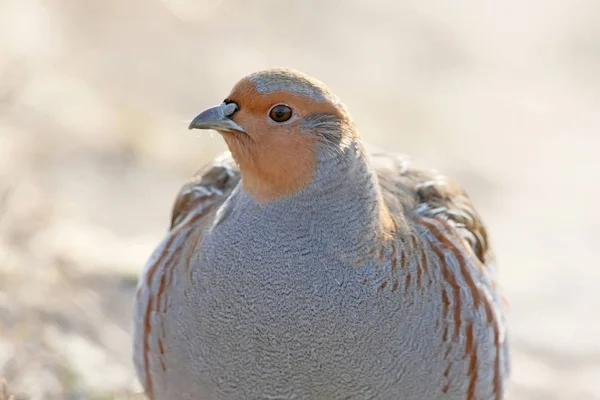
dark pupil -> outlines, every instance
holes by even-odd
[[[291,117],[291,111],[288,107],[284,106],[276,106],[271,112],[271,117],[274,121],[279,122],[283,122],[287,120]]]

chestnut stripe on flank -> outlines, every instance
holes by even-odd
[[[170,234],[170,236],[163,249],[159,258],[149,269],[145,282],[150,292],[147,302],[144,318],[143,349],[144,369],[146,376],[145,389],[149,397],[153,397],[152,379],[150,373],[149,357],[150,347],[150,335],[152,331],[151,320],[151,315],[153,310],[152,306],[155,300],[152,291],[152,283],[155,275],[159,267],[163,265],[161,278],[156,300],[157,308],[160,303],[160,300],[165,290],[166,284],[164,279],[166,274],[166,269],[178,252],[176,251],[172,254],[170,254],[169,258],[165,263],[165,258],[169,255],[174,240],[186,226],[192,224],[205,214],[201,213],[189,219],[187,223],[178,225]]]
[[[449,309],[450,302],[448,296],[448,295],[445,289],[442,289],[442,293],[443,311],[443,320],[447,320],[447,317]]]
[[[372,247],[368,253],[368,258],[371,259],[375,256],[375,251],[376,251],[375,247]]]
[[[166,287],[170,287],[172,282],[175,269],[181,258],[179,257],[183,246],[185,246],[185,242],[188,238],[192,230],[193,229],[189,229],[181,240],[181,246],[173,250],[170,256],[166,261],[162,269],[161,282],[157,296],[156,309],[166,313],[168,305],[168,297],[165,293]],[[162,301],[162,311],[160,307],[161,299]],[[166,282],[165,286],[162,282]]]
[[[151,322],[150,320],[152,311],[152,305],[154,301],[154,297],[152,293],[152,283],[155,273],[166,257],[175,238],[175,234],[171,234],[171,235],[163,248],[159,258],[149,269],[145,281],[145,285],[149,288],[149,293],[144,318],[143,347],[143,354],[145,377],[144,388],[149,398],[153,398],[153,394],[152,379],[150,374],[149,357],[149,338],[152,331]]]
[[[169,233],[169,238],[164,247],[158,260],[149,268],[148,273],[146,277],[146,284],[151,287],[154,276],[158,267],[162,264],[164,260],[170,252],[170,249],[174,240],[184,227],[185,227],[190,223],[196,221],[193,219],[184,224],[179,224],[174,230]]]
[[[179,258],[175,259],[180,255],[182,248],[186,247],[186,242],[194,230],[193,225],[207,214],[210,209],[206,209],[190,218],[186,223],[179,226],[180,228],[174,236],[180,235],[184,229],[190,227],[183,233],[183,237],[180,241],[181,245],[171,253],[168,260],[164,262],[165,267],[163,269],[163,276],[167,276],[167,269],[169,274],[166,284],[169,285],[172,283],[174,267]],[[158,297],[162,296],[164,289],[162,290],[159,289]]]
[[[143,356],[144,361],[145,381],[144,388],[147,395],[150,399],[153,399],[153,384],[152,379],[150,374],[149,361],[149,336],[151,332],[151,327],[150,318],[152,310],[153,297],[151,293],[148,298],[144,319],[144,323]]]
[[[486,315],[486,320],[488,324],[488,325],[493,323],[494,319],[494,312],[492,308],[493,306],[490,301],[487,297],[484,297],[484,311]]]
[[[484,296],[484,300],[486,305],[486,314],[491,315],[492,319],[491,327],[492,327],[494,335],[495,357],[494,367],[493,390],[496,400],[500,400],[502,398],[503,390],[503,383],[501,365],[501,349],[502,343],[500,322],[498,318],[498,314],[493,312],[492,307],[491,300],[488,296]]]
[[[156,298],[156,304],[155,309],[158,310],[156,311],[161,310],[160,303],[161,298],[165,290],[166,278],[166,265],[162,270],[162,274],[161,274],[159,287],[158,292]],[[166,307],[166,300],[163,308],[163,312]]]
[[[385,258],[385,247],[383,246],[381,246],[379,253],[378,260],[379,262],[383,262]]]
[[[168,258],[164,263],[161,276],[156,302],[156,310],[160,310],[160,304],[166,288],[171,283],[176,263],[177,265],[178,258],[177,258],[181,251],[181,246],[185,247],[185,242],[190,235],[193,229],[189,228],[185,232],[182,239],[180,241],[181,245],[172,251]],[[202,212],[189,219],[186,223],[180,225],[176,233],[173,233],[173,238],[181,234],[184,228],[192,225],[207,213]],[[166,310],[166,299],[163,303],[163,310]],[[167,280],[167,274],[169,279]]]
[[[496,323],[494,326],[496,357],[494,365],[494,380],[493,382],[494,392],[496,400],[502,400],[503,387],[501,367],[501,348],[500,335],[499,328]]]
[[[390,255],[392,262],[391,266],[392,270],[396,269],[397,265],[397,256],[396,243],[394,242],[393,241],[392,246],[391,255]]]
[[[450,376],[449,378],[451,367],[452,369],[452,362],[449,362],[444,372],[444,377],[445,377],[447,381],[442,390],[443,393],[447,393],[449,389],[450,385]],[[450,344],[446,353],[446,357],[452,348]]]
[[[444,226],[445,223],[437,219],[433,220],[433,219],[426,220],[422,218],[418,221],[427,226],[429,230],[436,239],[443,244],[445,248],[452,252],[459,265],[461,274],[465,280],[469,289],[475,308],[480,304],[481,300],[479,292],[472,275],[463,252],[439,229],[437,228],[436,223],[438,223],[446,228],[446,233],[449,235],[453,235],[451,228],[449,225]],[[457,235],[455,239],[459,239]]]
[[[454,308],[453,312],[454,316],[454,338],[457,338],[459,335],[461,324],[461,303],[460,288],[454,275],[446,263],[444,254],[436,244],[432,243],[431,248],[435,255],[439,258],[440,262],[440,266],[444,280],[449,284],[453,294],[454,303]]]
[[[165,262],[162,271],[159,289],[156,298],[156,309],[157,311],[161,310],[161,301],[162,299],[162,312],[166,312],[168,304],[168,296],[165,295],[165,291],[166,287],[172,284],[174,272],[181,257],[178,257],[194,229],[193,225],[207,214],[208,209],[195,215],[187,221],[183,227],[191,226],[185,232],[182,239],[180,240],[181,246],[175,249],[174,249],[169,257]],[[183,228],[177,232],[181,235]]]
[[[469,323],[466,328],[466,336],[465,349],[465,353],[463,358],[465,359],[470,356],[471,353],[473,348],[473,339],[474,341],[473,334],[473,324]]]
[[[464,242],[449,223],[440,219],[435,220],[443,227],[444,227],[447,234],[453,236],[457,241],[461,245],[462,249],[451,241],[451,250],[455,255],[460,264],[461,272],[466,280],[472,293],[475,304],[479,304],[480,299],[478,290],[473,278],[472,272],[469,267],[466,261],[466,257],[471,254],[475,257],[469,257],[476,265],[482,264],[473,251],[465,247],[464,246]]]
[[[417,249],[418,247],[418,240],[415,234],[413,232],[411,235],[411,240],[413,248],[413,249]]]
[[[165,351],[164,350],[163,344],[161,339],[158,339],[159,353],[161,355],[160,359],[161,369],[164,371],[162,372],[166,371],[166,366],[164,360],[162,359],[162,355],[163,355]]]
[[[471,400],[475,399],[476,389],[476,384],[478,376],[478,367],[477,346],[473,339],[473,326],[470,322],[467,327],[467,337],[471,337],[470,357],[469,368],[468,366],[469,384],[467,394],[467,400]]]
[[[420,249],[421,253],[423,251],[422,247],[418,241],[417,240],[415,235],[413,235],[413,240],[414,246],[413,250],[415,253],[415,259],[417,271],[417,288],[423,288],[422,283],[423,267],[422,262],[417,254],[417,253]]]
[[[448,339],[448,324],[447,320],[444,324],[444,326],[442,338],[445,343]]]
[[[185,269],[188,273],[190,279],[190,283],[193,283],[193,277],[192,273],[191,262],[194,251],[198,246],[198,245],[204,236],[204,230],[206,226],[204,221],[200,226],[194,229],[193,232],[196,236],[193,240],[193,242],[189,244],[187,250],[185,251],[183,256],[185,261]],[[172,276],[171,279],[172,282]]]
[[[423,268],[424,272],[428,273],[428,257],[424,247],[421,247],[421,264]]]
[[[449,389],[449,384],[447,384],[442,388],[442,392],[444,393],[447,393]]]
[[[443,306],[442,323],[444,327],[442,338],[445,343],[448,339],[448,314],[449,310],[450,302],[448,295],[445,289],[442,289],[442,302]]]

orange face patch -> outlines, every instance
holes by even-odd
[[[232,132],[221,132],[241,170],[244,189],[259,202],[265,203],[296,192],[311,182],[315,172],[318,140],[315,136],[301,132],[300,123],[301,118],[318,113],[326,113],[334,115],[343,120],[347,119],[346,114],[332,102],[316,100],[290,92],[281,91],[265,94],[259,93],[251,81],[245,78],[234,87],[227,100],[234,102],[239,106],[239,110],[231,118],[244,129],[246,133]],[[293,114],[289,121],[279,123],[269,119],[269,112],[275,105],[284,104],[291,108]]]

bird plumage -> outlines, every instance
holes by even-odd
[[[134,330],[135,367],[150,399],[197,399],[282,398],[313,399],[502,399],[508,374],[508,354],[504,318],[486,229],[465,192],[447,177],[413,166],[401,156],[366,151],[346,110],[324,85],[292,70],[272,70],[254,74],[239,83],[228,98],[239,110],[230,117],[246,132],[222,132],[234,157],[224,155],[184,186],[174,204],[170,230],[149,261],[138,285]],[[283,127],[259,120],[276,103],[288,104],[298,117]],[[260,160],[269,151],[279,152],[267,162]]]

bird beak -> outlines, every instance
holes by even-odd
[[[245,132],[244,129],[230,118],[237,109],[237,105],[234,103],[222,103],[222,104],[205,110],[194,118],[189,125],[188,129],[211,129],[219,131],[225,131],[229,132],[234,131]]]

